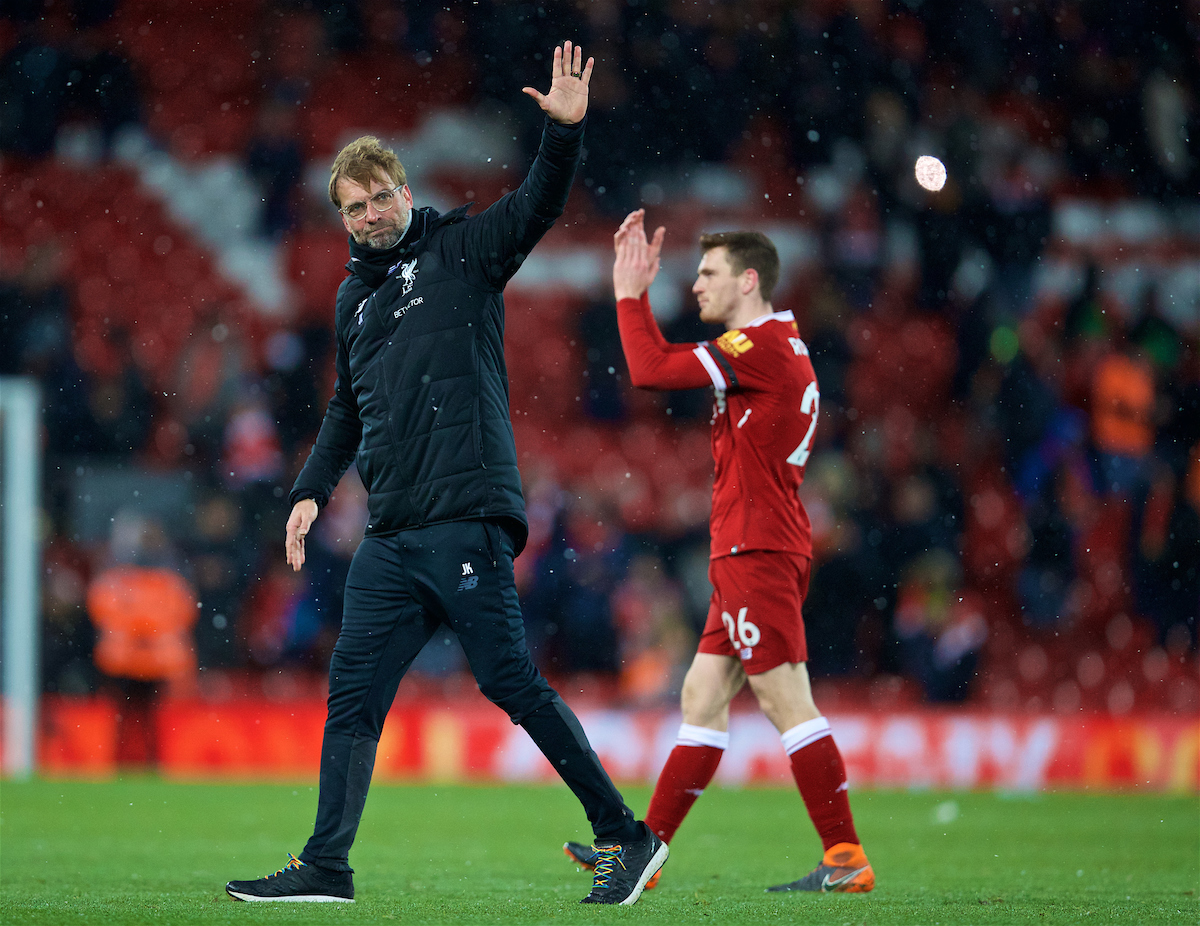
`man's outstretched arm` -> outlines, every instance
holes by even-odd
[[[618,322],[622,345],[633,386],[663,390],[695,388],[711,385],[711,380],[702,363],[695,354],[696,343],[672,344],[665,340],[650,309],[647,290],[658,273],[665,228],[660,226],[651,240],[646,237],[643,210],[637,210],[626,218],[614,236],[615,257],[613,271],[614,293],[617,300]]]
[[[547,116],[538,153],[520,187],[504,196],[470,221],[449,229],[446,245],[453,250],[453,258],[473,284],[495,289],[503,288],[526,257],[564,211],[582,155],[584,125],[588,104],[588,87],[594,65],[592,58],[582,64],[582,51],[568,42],[555,49],[550,89],[544,94],[529,86],[522,91],[536,100]]]

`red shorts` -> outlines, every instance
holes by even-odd
[[[807,649],[802,609],[809,585],[811,559],[798,554],[767,551],[751,551],[746,553],[716,558],[710,561],[709,577],[714,589],[706,622],[698,647],[698,652],[739,658],[746,674],[760,674],[785,663],[807,662]]]

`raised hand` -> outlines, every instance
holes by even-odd
[[[544,95],[531,86],[523,88],[524,93],[534,98],[550,118],[562,124],[574,124],[582,121],[587,111],[589,83],[595,60],[588,57],[586,67],[583,63],[582,50],[568,41],[560,47],[555,47],[552,69],[552,82],[549,92]]]
[[[613,270],[614,294],[618,301],[625,298],[640,298],[654,280],[660,267],[660,257],[666,227],[657,227],[652,240],[647,240],[644,223],[645,211],[640,209],[628,215],[614,236],[615,257]]]

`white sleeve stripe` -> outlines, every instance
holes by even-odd
[[[707,350],[705,346],[701,345],[693,349],[693,352],[700,361],[709,375],[716,389],[722,391],[726,391],[728,387],[723,374],[719,367]]]
[[[688,724],[682,722],[677,736],[676,745],[689,746],[705,746],[723,749],[728,748],[730,738],[728,731],[720,731]]]

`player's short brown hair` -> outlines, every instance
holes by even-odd
[[[727,251],[729,261],[734,273],[739,275],[748,269],[754,269],[758,275],[761,299],[765,302],[771,302],[774,288],[779,278],[780,262],[777,250],[771,240],[761,233],[752,231],[735,231],[701,235],[699,240],[703,252],[723,246]]]
[[[406,182],[406,172],[395,153],[374,136],[363,136],[348,144],[338,153],[332,165],[329,186],[329,195],[333,204],[340,210],[341,206],[336,189],[338,184],[344,177],[369,190],[372,179],[390,185],[403,186]]]

